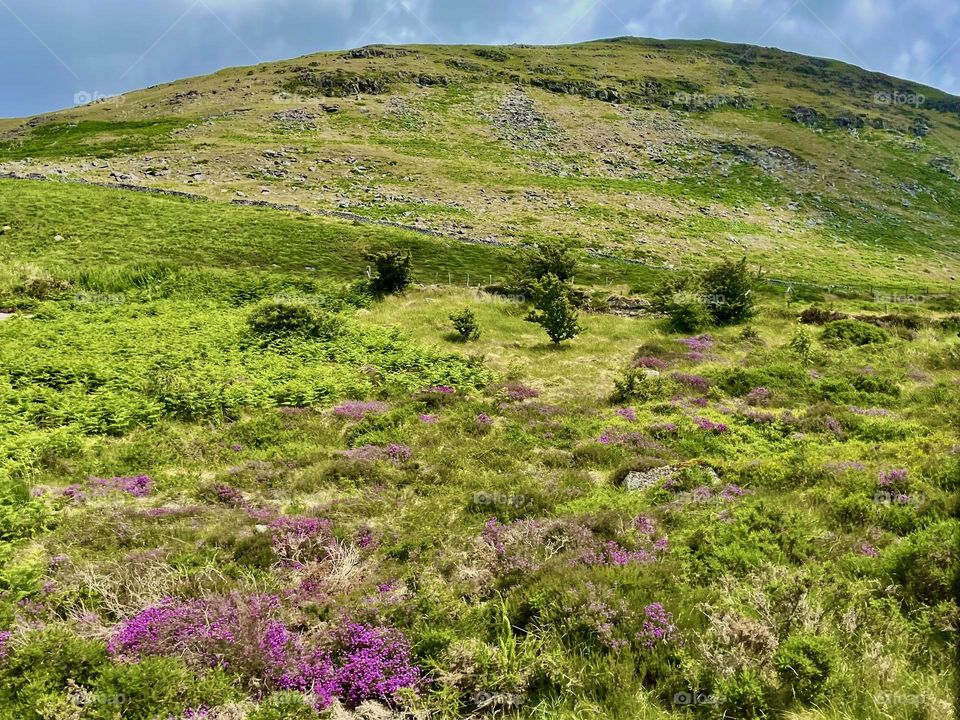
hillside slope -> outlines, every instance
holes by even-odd
[[[245,198],[353,213],[474,237],[521,243],[553,236],[656,266],[698,266],[714,257],[745,254],[777,277],[847,283],[915,281],[951,287],[960,269],[960,97],[835,62],[745,45],[624,38],[559,47],[379,46],[226,70],[31,119],[0,121],[0,173],[74,177],[188,191],[224,201]]]

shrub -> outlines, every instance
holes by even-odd
[[[474,312],[468,309],[465,309],[458,313],[451,314],[449,318],[453,324],[455,330],[459,336],[461,342],[480,339],[480,331]]]
[[[802,311],[799,317],[799,321],[803,324],[824,325],[830,322],[847,319],[848,315],[834,311],[827,310],[816,306],[811,306]]]
[[[707,306],[715,324],[720,325],[730,325],[745,321],[755,315],[755,294],[754,289],[756,278],[747,269],[746,258],[742,258],[739,262],[725,261],[711,268],[703,274],[701,282],[706,299]]]
[[[846,319],[829,322],[824,328],[821,338],[824,344],[837,349],[874,344],[881,344],[890,340],[887,332],[873,325],[855,319]]]
[[[30,720],[41,717],[35,710],[44,700],[63,694],[69,679],[82,686],[90,686],[101,673],[107,662],[107,651],[101,643],[78,638],[65,627],[51,627],[44,630],[28,634],[18,646],[7,651],[7,656],[0,664],[0,706],[8,710],[18,708],[18,717]]]
[[[338,336],[342,330],[342,320],[337,316],[307,303],[297,301],[269,300],[261,303],[253,310],[248,318],[248,324],[253,332],[267,336],[298,336],[321,339],[328,339]]]
[[[578,259],[568,244],[552,241],[538,242],[532,248],[522,251],[518,259],[520,285],[528,285],[543,280],[547,275],[552,275],[563,282],[572,281],[578,265]]]
[[[554,344],[558,344],[564,340],[576,337],[582,329],[577,322],[578,312],[569,299],[568,288],[558,277],[552,274],[548,274],[532,285],[531,291],[534,308],[526,318],[527,321],[536,323],[542,326]]]
[[[697,332],[709,327],[712,317],[704,298],[701,286],[695,277],[687,275],[680,275],[666,278],[654,289],[651,299],[651,310],[668,316],[670,329],[675,332]]]
[[[794,697],[803,703],[816,702],[825,698],[836,684],[840,663],[839,652],[835,641],[828,637],[797,633],[789,637],[779,647],[774,657],[774,662],[783,683],[789,687]]]
[[[636,368],[630,367],[623,371],[620,376],[614,379],[614,391],[611,398],[612,402],[619,403],[635,400],[641,402],[662,399],[669,394],[669,382],[654,371],[649,371],[643,368]]]
[[[402,292],[412,283],[410,253],[395,249],[390,249],[369,253],[366,258],[374,265],[376,273],[370,280],[370,290],[377,295],[390,295]]]
[[[114,720],[119,709],[124,720],[153,720],[159,717],[181,717],[185,710],[221,704],[236,698],[236,692],[229,677],[221,670],[213,670],[197,676],[178,658],[147,658],[137,663],[118,663],[107,666],[95,685],[95,698],[110,700],[95,704],[90,720]]]

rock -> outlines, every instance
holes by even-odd
[[[236,196],[238,197],[245,198],[246,196],[246,194],[244,192],[240,191],[236,191]]]
[[[813,126],[817,124],[819,117],[817,111],[812,108],[801,106],[794,106],[790,111],[789,117],[794,122],[808,126]]]
[[[0,230],[4,233],[9,232],[13,229],[10,225],[4,225]]]
[[[677,469],[672,466],[664,466],[645,471],[630,471],[624,478],[623,483],[625,488],[630,491],[638,491],[643,490],[661,483],[673,477]]]
[[[54,236],[54,240],[57,242],[62,242],[64,239],[65,238],[61,235],[58,234]]]

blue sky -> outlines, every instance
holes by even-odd
[[[442,0],[0,0],[0,117],[26,116],[73,105],[77,94],[107,95],[219,69],[372,43],[563,43],[626,35],[666,38],[707,38],[771,46],[817,56],[832,57],[960,94],[960,2],[954,0]]]

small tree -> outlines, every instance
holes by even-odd
[[[716,325],[730,325],[745,321],[755,315],[755,292],[756,276],[751,273],[747,267],[746,257],[738,261],[725,261],[709,269],[701,277],[704,301]]]
[[[480,335],[480,330],[474,313],[469,309],[465,309],[460,312],[452,314],[449,317],[462,342],[479,339]]]
[[[544,278],[548,273],[553,275],[563,282],[568,282],[573,280],[579,261],[570,246],[563,242],[557,241],[543,241],[537,243],[531,248],[523,250],[518,258],[518,270],[521,283],[529,285]]]
[[[411,284],[411,258],[410,253],[396,249],[391,249],[369,253],[366,258],[375,266],[376,274],[371,278],[370,288],[373,293],[379,295],[389,295],[401,292]]]
[[[549,273],[540,280],[532,284],[530,289],[534,308],[526,317],[527,321],[536,323],[542,326],[554,344],[558,344],[564,340],[576,337],[582,329],[577,322],[578,312],[569,297],[569,287],[554,274]]]

